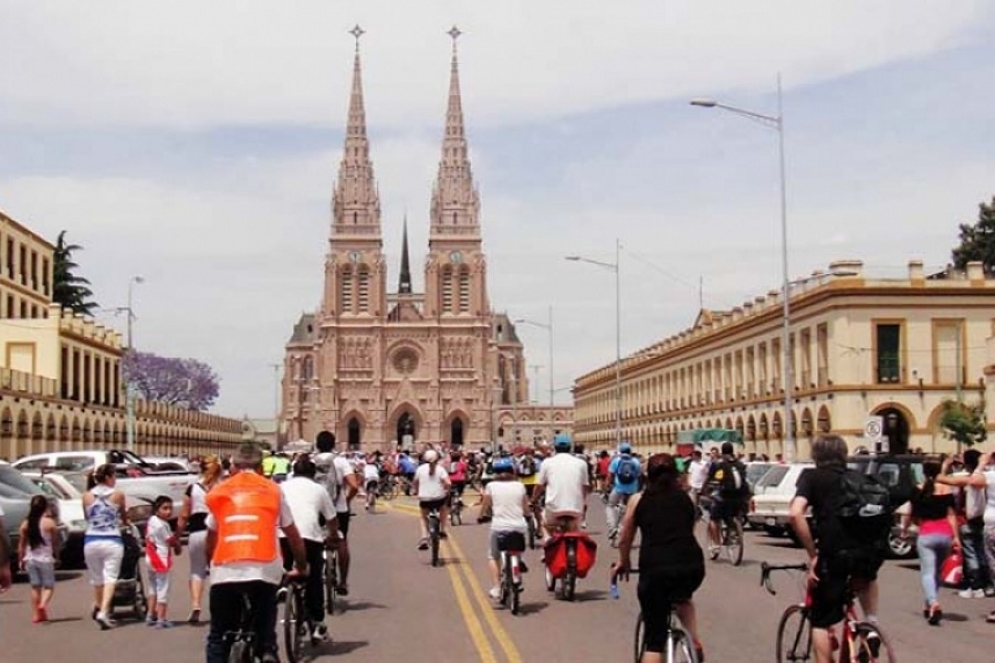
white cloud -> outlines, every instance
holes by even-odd
[[[476,123],[506,123],[728,89],[770,88],[773,72],[781,70],[790,85],[798,85],[948,48],[972,36],[971,29],[987,11],[983,2],[936,3],[932,0],[812,3],[783,0],[724,2],[637,0],[623,3],[511,0],[498,4],[449,1],[332,3],[320,0],[275,3],[268,0],[77,2],[73,0],[37,0],[6,5],[0,55],[8,65],[0,71],[0,118],[6,122],[194,127],[268,123],[336,125],[345,109],[352,39],[344,32],[357,21],[369,31],[362,44],[371,124],[435,126],[443,110],[449,45],[443,31],[455,21],[468,33],[461,43],[464,87]]]

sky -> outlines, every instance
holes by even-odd
[[[390,287],[396,287],[402,219],[408,216],[415,287],[420,289],[432,185],[440,154],[451,49],[447,29],[458,24],[462,94],[475,181],[480,189],[491,304],[495,310],[542,323],[553,306],[556,400],[568,404],[573,379],[615,359],[615,284],[612,272],[564,259],[569,254],[610,262],[620,241],[621,351],[630,353],[692,325],[700,307],[729,308],[779,287],[782,277],[777,132],[722,110],[692,107],[687,101],[700,96],[770,115],[777,114],[777,74],[782,75],[788,218],[789,276],[798,279],[841,258],[862,259],[871,273],[900,277],[913,257],[936,269],[948,263],[959,223],[976,221],[978,204],[995,196],[995,9],[990,2],[734,0],[466,1],[193,0],[153,1],[0,0],[0,209],[52,241],[61,229],[84,249],[76,258],[97,295],[99,321],[123,330],[122,307],[132,276],[146,279],[134,289],[135,347],[169,356],[195,357],[212,365],[222,378],[218,414],[266,417],[274,410],[274,371],[297,318],[319,304],[330,223],[330,198],[341,155],[357,22],[366,32],[361,41],[368,131],[379,190]],[[520,324],[536,397],[546,403],[549,387],[548,335],[541,327]]]

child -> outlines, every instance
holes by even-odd
[[[172,555],[174,551],[179,554],[181,549],[177,535],[172,531],[169,521],[172,515],[172,499],[167,496],[158,496],[153,505],[153,516],[149,519],[146,536],[146,556],[149,566],[149,613],[146,619],[147,625],[159,628],[171,628],[175,625],[166,618],[168,605],[169,573],[172,563]]]
[[[54,593],[55,579],[55,561],[58,557],[60,545],[58,526],[47,498],[42,495],[36,495],[31,499],[28,516],[20,527],[18,558],[29,577],[31,589],[32,622],[37,624],[48,620],[47,607]]]

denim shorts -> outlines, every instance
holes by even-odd
[[[26,565],[26,569],[31,587],[41,587],[47,589],[55,588],[55,575],[54,562],[27,561]]]

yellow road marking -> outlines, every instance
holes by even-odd
[[[495,614],[489,599],[484,593],[467,559],[452,533],[447,541],[453,547],[454,551],[460,559],[464,573],[480,608],[485,620],[488,624],[494,637],[507,657],[509,663],[521,663],[522,658],[510,636],[500,623]]]

